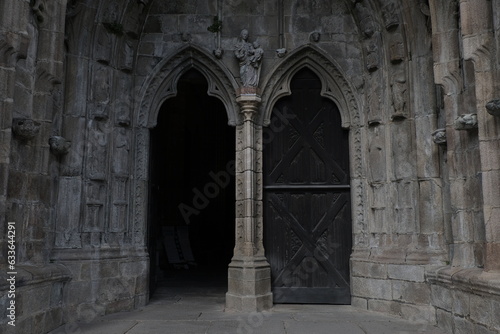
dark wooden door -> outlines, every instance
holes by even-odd
[[[271,125],[264,133],[264,239],[267,258],[271,266],[274,301],[278,303],[311,303],[350,304],[349,269],[349,258],[352,246],[352,237],[349,176],[348,132],[342,129],[339,111],[334,103],[320,96],[321,82],[311,70],[305,69],[296,74],[291,82],[292,95],[279,100],[274,110]]]

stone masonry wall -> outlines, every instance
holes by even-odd
[[[498,152],[500,138],[498,108],[488,102],[499,100],[498,60],[500,0],[415,1],[349,0],[221,1],[100,0],[1,1],[0,7],[0,250],[7,255],[6,222],[16,221],[17,245],[19,324],[26,332],[43,333],[61,324],[139,307],[148,302],[148,257],[146,249],[149,129],[155,125],[159,104],[175,94],[175,84],[184,70],[195,67],[209,78],[209,92],[224,101],[231,125],[241,125],[235,90],[239,82],[239,68],[232,52],[242,29],[248,29],[251,42],[257,40],[264,50],[260,83],[263,98],[271,100],[287,91],[287,82],[276,77],[294,70],[293,63],[333,72],[323,84],[326,97],[345,93],[344,123],[350,130],[354,246],[351,261],[352,304],[359,307],[438,325],[450,332],[498,333],[500,249],[500,163]],[[255,120],[265,123],[267,100]],[[0,301],[2,311],[8,301],[4,296]],[[2,261],[0,268],[5,275],[6,262]],[[9,288],[2,283],[0,292]]]

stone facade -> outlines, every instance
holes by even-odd
[[[228,307],[241,310],[263,310],[272,306],[269,272],[262,245],[262,128],[268,126],[275,101],[290,94],[290,80],[301,68],[308,67],[321,79],[323,96],[335,102],[341,112],[343,128],[349,129],[353,236],[354,244],[351,260],[352,305],[436,325],[454,333],[500,333],[500,123],[498,111],[500,63],[497,53],[500,43],[500,0],[371,0],[269,1],[213,0],[209,1],[111,0],[16,0],[0,2],[0,249],[4,260],[8,251],[8,222],[16,222],[16,328],[22,333],[45,333],[59,326],[145,305],[148,301],[149,256],[147,251],[149,130],[155,126],[162,102],[176,95],[179,78],[190,69],[197,69],[208,81],[208,94],[221,100],[227,112],[228,124],[236,130],[236,249],[229,270]],[[233,53],[242,29],[248,29],[250,41],[258,41],[262,50],[258,87],[241,87],[239,64]],[[1,262],[0,324],[6,325],[9,287],[6,261]]]

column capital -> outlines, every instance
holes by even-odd
[[[239,111],[245,116],[245,120],[251,120],[255,114],[257,114],[258,110],[261,100],[259,93],[259,89],[254,87],[242,87],[237,90],[237,94],[236,101],[240,106],[241,110]]]

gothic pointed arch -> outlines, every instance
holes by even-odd
[[[265,126],[269,124],[273,108],[275,104],[280,98],[291,94],[290,83],[294,75],[300,70],[305,67],[311,69],[320,79],[322,84],[321,95],[330,99],[337,104],[340,110],[343,128],[349,128],[353,125],[360,125],[361,122],[358,104],[353,89],[336,63],[326,54],[310,45],[306,45],[297,49],[288,56],[286,58],[284,62],[279,64],[274,68],[263,86],[261,123]]]
[[[208,83],[208,90],[206,94],[219,98],[223,103],[227,113],[228,120],[228,124],[234,126],[240,123],[238,113],[239,108],[236,102],[235,95],[238,84],[232,75],[222,62],[216,59],[210,54],[204,50],[194,45],[188,45],[169,57],[163,60],[151,70],[151,74],[146,80],[141,89],[136,107],[138,111],[137,122],[138,126],[150,128],[155,126],[160,107],[164,101],[177,95],[177,84],[180,77],[189,70],[194,68],[200,72],[204,76]]]

